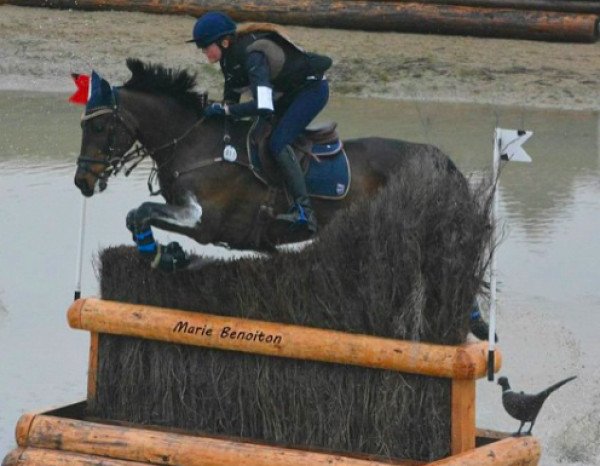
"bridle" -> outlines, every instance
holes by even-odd
[[[106,129],[110,132],[108,137],[106,150],[102,151],[104,158],[100,159],[78,156],[76,165],[82,170],[93,175],[98,181],[101,191],[106,188],[108,178],[112,175],[116,175],[125,168],[124,175],[128,176],[142,160],[149,156],[154,160],[148,179],[148,188],[151,195],[157,195],[161,193],[160,189],[156,190],[153,187],[160,170],[170,162],[176,154],[174,150],[169,158],[158,165],[153,156],[158,153],[174,147],[205,121],[205,117],[200,118],[179,136],[160,146],[150,149],[141,141],[139,130],[129,121],[134,119],[127,111],[120,109],[116,102],[110,107],[101,107],[89,114],[84,114],[81,118],[82,123],[104,115],[111,114],[113,118],[111,126]],[[133,142],[130,148],[121,156],[116,155],[116,130],[118,125],[122,126]],[[186,173],[217,163],[225,161],[222,156],[211,159],[200,161],[185,169],[172,173],[176,178]],[[98,174],[90,169],[90,164],[104,164],[104,170]],[[227,130],[222,141],[227,144],[229,140],[229,135]],[[130,115],[127,119],[124,114]],[[245,165],[241,162],[235,163]]]
[[[128,176],[135,167],[146,157],[152,153],[140,142],[138,130],[126,120],[116,104],[111,107],[100,108],[89,114],[82,115],[81,120],[82,124],[95,118],[108,114],[112,114],[112,124],[107,128],[108,134],[106,147],[102,152],[105,158],[101,159],[79,156],[77,159],[77,166],[85,172],[90,174],[96,178],[100,184],[100,189],[103,190],[106,186],[108,178],[112,175],[117,175],[129,163],[133,161],[133,164],[125,170],[125,176]],[[133,142],[131,146],[122,156],[116,155],[116,130],[119,125],[124,128],[126,132],[131,138]],[[98,174],[90,169],[90,164],[100,164],[104,165],[104,170]]]

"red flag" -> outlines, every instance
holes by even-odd
[[[72,73],[72,77],[77,87],[76,92],[69,98],[69,102],[76,104],[86,105],[89,97],[89,90],[90,76],[82,74],[78,74]]]

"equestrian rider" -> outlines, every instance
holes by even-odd
[[[290,145],[325,106],[329,96],[328,83],[323,74],[331,64],[331,59],[324,56],[305,52],[290,41],[281,30],[271,24],[257,24],[239,29],[230,17],[220,12],[209,12],[199,18],[194,26],[192,39],[205,55],[210,63],[219,63],[224,76],[224,104],[214,103],[205,110],[205,116],[228,115],[237,118],[256,116],[267,119],[276,118],[269,144],[270,153],[283,177],[287,190],[293,201],[289,213],[281,214],[275,218],[307,229],[313,233],[317,231],[317,223],[307,191],[303,173]],[[240,104],[241,94],[249,88],[254,99]]]

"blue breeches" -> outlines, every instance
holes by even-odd
[[[269,146],[271,154],[276,157],[280,154],[286,145],[291,145],[293,142],[327,104],[329,96],[329,88],[327,80],[324,79],[308,86],[300,91],[294,98],[279,120],[271,135]]]

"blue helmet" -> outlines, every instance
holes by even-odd
[[[236,24],[230,17],[223,13],[219,12],[209,12],[197,19],[193,29],[193,39],[186,42],[195,42],[198,47],[204,48],[217,41],[221,38],[228,35],[234,34],[236,30]]]

